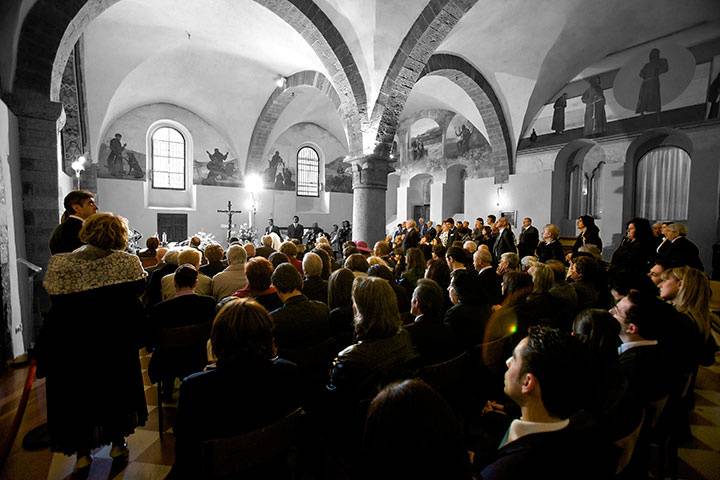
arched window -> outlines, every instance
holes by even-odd
[[[635,202],[635,215],[653,220],[688,220],[688,211],[691,161],[689,154],[684,150],[675,146],[662,146],[651,150],[643,155],[638,162],[636,169]]]
[[[305,146],[300,149],[297,154],[297,169],[298,173],[297,190],[297,196],[319,197],[319,173],[320,169],[318,153],[311,147]]]
[[[160,127],[152,133],[152,187],[158,189],[163,189],[184,190],[186,186],[185,183],[186,150],[184,136],[177,130],[170,127]]]
[[[567,174],[567,219],[574,219],[582,215],[590,215],[597,219],[601,218],[601,211],[599,203],[601,175],[605,164],[603,151],[598,147],[593,147],[588,150],[579,150],[573,153],[568,161]]]

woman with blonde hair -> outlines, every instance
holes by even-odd
[[[684,266],[672,268],[663,272],[662,276],[663,280],[659,286],[661,298],[674,305],[677,311],[691,319],[696,329],[698,345],[694,351],[700,354],[706,349],[713,350],[715,341],[711,334],[711,326],[713,321],[717,322],[717,317],[710,310],[711,287],[705,274],[695,268]],[[701,365],[712,361],[709,355],[707,359],[702,358],[698,359]]]
[[[560,235],[560,230],[555,224],[546,224],[542,233],[542,240],[538,245],[536,249],[536,254],[540,262],[544,263],[553,259],[555,260],[564,261],[564,257],[563,248],[558,239]]]
[[[144,320],[144,311],[139,299],[145,284],[146,274],[138,257],[124,251],[128,242],[128,226],[125,218],[108,213],[96,213],[85,220],[79,235],[85,245],[72,252],[51,256],[43,285],[50,295],[51,306],[44,323],[39,348],[39,374],[46,377],[47,411],[51,450],[69,455],[77,453],[76,470],[86,470],[91,462],[90,451],[98,447],[112,443],[110,457],[127,459],[129,452],[124,438],[145,423],[148,416],[139,358],[140,341]]]

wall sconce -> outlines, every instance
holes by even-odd
[[[86,160],[85,156],[79,156],[76,160],[71,163],[71,167],[75,172],[77,180],[77,189],[80,190],[80,176],[81,172],[85,170],[85,166]]]
[[[496,190],[496,194],[497,198],[496,205],[498,207],[500,207],[502,202],[502,192],[503,188],[501,184]]]

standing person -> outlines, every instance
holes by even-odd
[[[493,247],[493,256],[498,262],[503,253],[516,253],[516,251],[514,236],[506,217],[502,217],[495,222],[498,229],[498,234]]]
[[[551,129],[557,134],[563,134],[565,127],[565,109],[567,106],[567,93],[563,93],[555,102],[553,106],[553,115]]]
[[[144,425],[148,417],[138,351],[144,314],[140,299],[146,276],[138,257],[123,251],[128,245],[128,222],[122,217],[107,213],[91,215],[85,222],[79,236],[81,241],[87,244],[72,252],[51,256],[43,285],[50,295],[51,305],[42,331],[39,364],[39,369],[46,378],[47,408],[51,450],[69,455],[77,453],[76,470],[86,470],[91,464],[90,450],[112,442],[111,457],[128,457],[129,453],[124,438],[133,433],[137,426]]]
[[[292,224],[288,225],[287,232],[288,238],[291,240],[296,239],[302,243],[302,239],[304,234],[304,226],[299,223],[299,217],[294,215]]]
[[[616,268],[628,271],[635,271],[647,273],[651,265],[651,259],[654,255],[655,245],[652,229],[648,220],[643,218],[634,218],[627,222],[626,235],[620,245],[615,251],[612,256],[611,265]]]
[[[568,261],[574,255],[579,251],[579,248],[585,245],[595,245],[602,252],[602,241],[599,235],[599,228],[595,225],[595,221],[593,217],[588,215],[583,215],[577,218],[576,225],[580,233],[579,233],[573,246],[572,251],[566,257]]]
[[[265,235],[269,235],[270,233],[274,233],[278,235],[279,236],[281,236],[281,232],[279,227],[275,225],[274,226],[274,221],[271,217],[268,220],[268,225],[265,229]]]
[[[403,239],[403,249],[406,251],[411,248],[416,248],[420,241],[420,234],[417,229],[416,222],[413,220],[408,220],[406,223],[406,231],[405,235]]]
[[[518,240],[518,253],[521,259],[525,257],[525,256],[534,255],[539,242],[539,233],[536,227],[532,225],[532,219],[526,216],[523,220],[520,234]]]
[[[705,270],[699,256],[699,250],[697,246],[687,238],[687,229],[685,225],[680,223],[675,222],[667,225],[664,230],[666,241],[658,249],[658,257],[675,266],[687,265],[701,271]]]
[[[62,217],[62,223],[56,227],[50,239],[49,246],[52,255],[62,253],[71,252],[83,245],[79,238],[79,233],[83,225],[84,220],[97,212],[97,206],[95,202],[94,196],[91,192],[84,190],[74,190],[67,194],[64,200],[64,205],[65,211]]]
[[[548,224],[544,226],[542,237],[543,241],[539,243],[536,249],[536,255],[541,263],[544,263],[550,260],[557,260],[562,262],[564,259],[563,248],[558,240],[560,233],[559,228],[553,224]]]
[[[581,101],[586,104],[584,120],[584,134],[586,137],[601,135],[605,133],[606,128],[605,99],[599,76],[595,76],[588,80],[589,86],[581,97]]]

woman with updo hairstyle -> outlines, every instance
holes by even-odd
[[[367,276],[367,270],[369,269],[369,265],[364,255],[359,253],[353,253],[347,257],[344,263],[344,267],[352,271],[356,277],[361,276]]]
[[[125,218],[108,213],[96,213],[85,220],[79,235],[85,245],[72,252],[55,255],[50,259],[43,285],[50,296],[51,307],[45,318],[39,344],[38,377],[46,377],[47,409],[51,451],[71,455],[77,453],[76,469],[85,471],[91,464],[90,450],[112,443],[111,458],[126,458],[129,454],[125,440],[139,426],[144,425],[148,417],[139,359],[139,349],[144,317],[140,296],[143,291],[146,274],[138,257],[124,251],[128,242],[128,226]]]
[[[210,340],[213,352],[217,359],[216,368],[191,375],[184,380],[181,387],[174,430],[176,440],[175,449],[175,462],[171,478],[202,478],[201,450],[203,441],[237,436],[270,425],[301,406],[298,367],[293,363],[277,357],[273,336],[273,323],[266,309],[252,299],[234,299],[223,306],[214,319]],[[267,473],[267,478],[275,478],[263,469],[258,474]]]
[[[410,478],[415,479],[471,479],[468,456],[463,444],[461,427],[451,408],[439,394],[423,381],[414,379],[392,384],[384,388],[373,400],[369,408],[364,430],[363,447],[363,478],[386,479]]]

